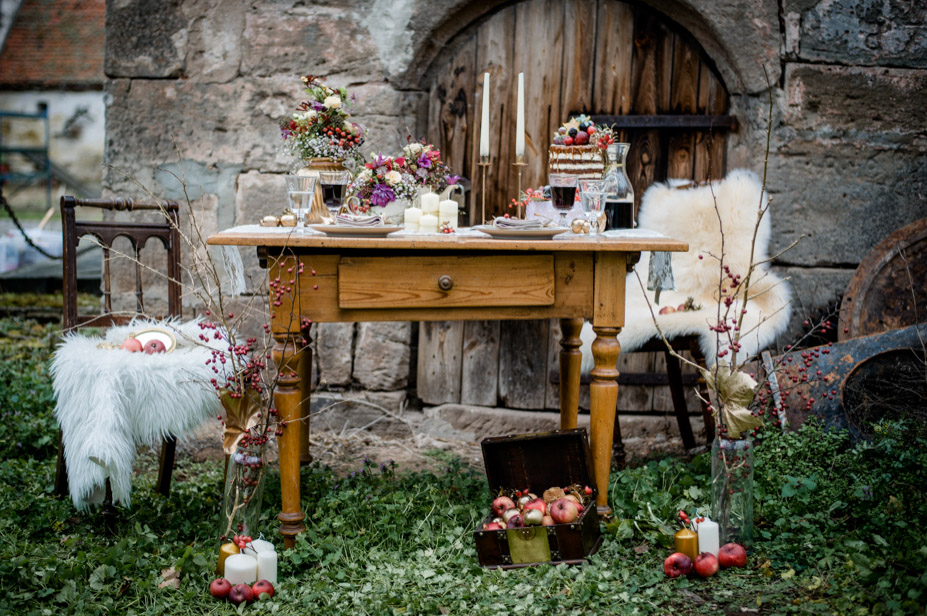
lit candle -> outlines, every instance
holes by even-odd
[[[517,85],[517,107],[516,124],[515,151],[516,157],[524,157],[525,153],[525,128],[524,105],[524,73],[519,73]]]
[[[419,231],[423,233],[438,233],[438,217],[430,214],[423,214],[420,219],[419,227]]]
[[[444,225],[445,221],[451,228],[456,229],[458,228],[458,203],[452,200],[445,200],[440,203],[439,210],[439,227]]]
[[[414,207],[409,207],[404,212],[404,227],[407,232],[415,232],[419,231],[419,225],[423,212],[421,209]]]
[[[687,528],[683,528],[675,533],[674,540],[675,551],[687,555],[694,562],[698,553],[698,535]]]
[[[253,584],[257,579],[257,561],[253,556],[242,554],[234,554],[227,557],[225,561],[225,565],[224,576],[233,586],[237,584]]]
[[[427,214],[438,215],[440,198],[436,193],[430,192],[429,191],[421,196],[422,213]]]
[[[240,551],[236,543],[224,543],[220,548],[219,558],[216,570],[220,576],[224,576],[224,565],[227,558],[232,555],[240,553]]]
[[[489,116],[490,112],[489,89],[489,73],[484,73],[482,96],[482,110],[480,140],[480,156],[488,158],[490,154],[489,137]]]
[[[699,553],[710,552],[717,558],[720,544],[719,539],[719,527],[717,523],[707,518],[704,518],[697,524],[698,546]]]

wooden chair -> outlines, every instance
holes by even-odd
[[[174,201],[152,202],[123,199],[77,199],[72,196],[63,196],[60,203],[63,226],[63,268],[64,332],[75,331],[83,327],[104,327],[127,324],[133,317],[145,313],[140,252],[149,239],[156,238],[162,241],[167,253],[168,316],[182,317],[180,237],[178,223],[178,205]],[[101,315],[79,315],[77,299],[77,248],[80,237],[94,236],[103,248],[103,310]],[[113,243],[118,236],[128,238],[134,252],[136,281],[135,289],[136,305],[135,315],[114,314],[112,308],[112,295],[110,259]],[[76,221],[75,210],[77,206],[112,211],[159,211],[166,217],[163,221],[153,223]],[[164,495],[169,495],[177,439],[171,437],[163,440],[156,491]],[[68,479],[63,444],[60,433],[55,486],[55,494],[60,497],[68,495]],[[103,514],[109,529],[116,513],[112,506],[112,493],[110,483],[107,479]]]

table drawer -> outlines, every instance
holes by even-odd
[[[548,306],[554,303],[555,291],[553,254],[536,255],[368,257],[343,257],[338,264],[338,302],[341,309],[384,308],[512,306]]]

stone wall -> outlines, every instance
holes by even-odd
[[[263,214],[279,210],[289,161],[280,153],[277,122],[300,99],[299,74],[325,75],[333,85],[349,85],[360,99],[354,114],[369,127],[369,149],[394,149],[400,129],[422,134],[432,67],[447,41],[506,2],[491,0],[332,0],[243,3],[232,0],[109,0],[107,8],[106,90],[107,120],[106,163],[113,166],[104,180],[111,193],[138,194],[136,179],[159,195],[181,199],[180,170],[206,232],[256,220]],[[927,5],[917,1],[833,0],[651,0],[647,2],[689,30],[716,63],[728,89],[741,128],[729,141],[728,168],[744,166],[761,172],[770,95],[773,103],[768,185],[773,198],[774,251],[805,233],[799,246],[778,259],[778,266],[791,276],[799,304],[795,323],[843,290],[857,263],[883,236],[927,212]],[[401,390],[408,386],[414,329],[407,324],[323,325],[315,336],[322,384],[384,391]],[[253,254],[243,253],[254,280],[262,278]]]

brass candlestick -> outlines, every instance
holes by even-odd
[[[523,218],[521,201],[522,189],[522,178],[523,168],[526,167],[525,159],[525,155],[517,155],[516,160],[512,165],[516,167],[517,175],[517,191],[516,200],[519,204],[517,214],[519,219]]]
[[[486,222],[485,212],[486,180],[487,169],[490,164],[490,157],[480,155],[480,161],[478,164],[481,168],[481,175],[482,179],[481,184],[481,215],[480,224],[485,224]]]

